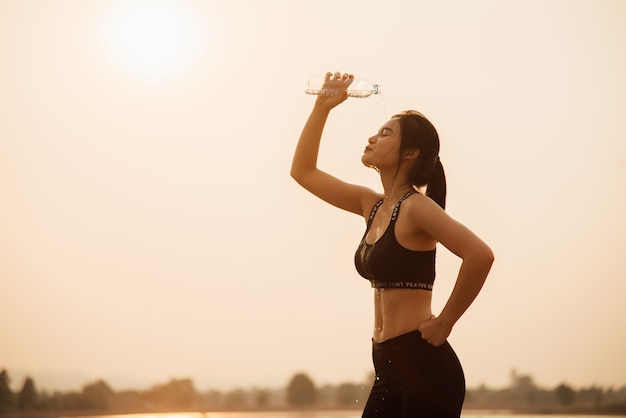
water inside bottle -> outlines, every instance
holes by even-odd
[[[382,90],[378,84],[374,84],[374,93],[369,88],[371,84],[366,84],[365,88],[359,89],[357,83],[354,83],[351,89],[348,90],[348,96],[351,97],[362,98],[372,96],[372,99],[377,96],[378,96],[381,104],[384,120],[388,119],[385,100]],[[307,75],[305,79],[305,93],[311,95],[335,95],[339,93],[337,89],[326,89],[322,88],[325,77],[320,75]]]
[[[305,94],[331,96],[339,94],[339,90],[334,88],[323,88],[325,81],[325,76],[317,74],[312,74],[305,76]],[[364,98],[368,97],[372,95],[377,95],[381,94],[380,86],[377,84],[373,84],[368,81],[360,79],[355,79],[347,91],[349,97]]]
[[[368,97],[373,94],[372,93],[371,91],[352,90],[348,90],[348,96],[351,97],[363,98]]]
[[[330,96],[339,94],[337,89],[332,89],[314,88],[308,87],[304,90],[306,94],[315,95],[321,95]]]

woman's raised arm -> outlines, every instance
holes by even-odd
[[[335,73],[334,75],[327,73],[324,88],[339,92],[335,95],[318,95],[314,107],[302,131],[292,160],[291,175],[301,186],[325,201],[337,207],[360,215],[364,213],[363,209],[365,205],[371,206],[377,197],[376,193],[370,189],[345,182],[321,170],[317,166],[318,153],[323,130],[331,110],[348,98],[347,89],[354,78],[350,75]]]

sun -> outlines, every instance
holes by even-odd
[[[147,81],[170,78],[180,73],[189,67],[200,52],[203,38],[201,29],[191,10],[185,7],[185,2],[178,0],[127,0],[117,3],[105,20],[103,39],[105,48],[117,66],[124,69],[129,74]]]

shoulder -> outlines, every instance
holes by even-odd
[[[420,192],[415,192],[407,198],[405,200],[402,204],[402,209],[418,215],[421,211],[437,211],[444,212],[442,208],[434,201],[431,198]]]
[[[420,192],[417,192],[408,197],[402,204],[402,212],[404,212],[410,223],[417,227],[423,227],[424,224],[435,222],[439,219],[446,218],[447,214],[434,200]]]
[[[430,198],[421,193],[413,193],[402,202],[400,211],[397,222],[398,226],[396,230],[396,235],[399,242],[406,247],[414,250],[425,251],[429,251],[436,247],[437,238],[432,229],[432,223],[442,222],[436,218],[442,214],[445,216],[445,212]]]

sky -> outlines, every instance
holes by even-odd
[[[296,372],[306,372],[317,384],[365,381],[371,371],[372,289],[354,270],[353,254],[365,228],[363,219],[330,206],[301,189],[289,176],[291,154],[315,98],[303,93],[305,75],[338,70],[381,84],[383,95],[349,99],[330,114],[318,160],[321,168],[345,180],[381,190],[377,174],[359,161],[367,140],[393,113],[407,109],[421,110],[438,128],[448,183],[448,212],[489,243],[497,258],[482,292],[448,338],[464,366],[468,386],[505,387],[513,369],[548,389],[564,382],[577,388],[594,385],[619,387],[626,384],[626,303],[626,195],[626,2],[622,0],[445,0],[437,2],[406,0],[289,1],[111,0],[0,0],[0,363],[18,389],[26,375],[33,377],[38,388],[70,390],[102,378],[116,390],[143,388],[175,378],[192,378],[199,390],[257,386],[282,388]],[[460,261],[440,247],[432,309],[438,314],[452,289]]]

